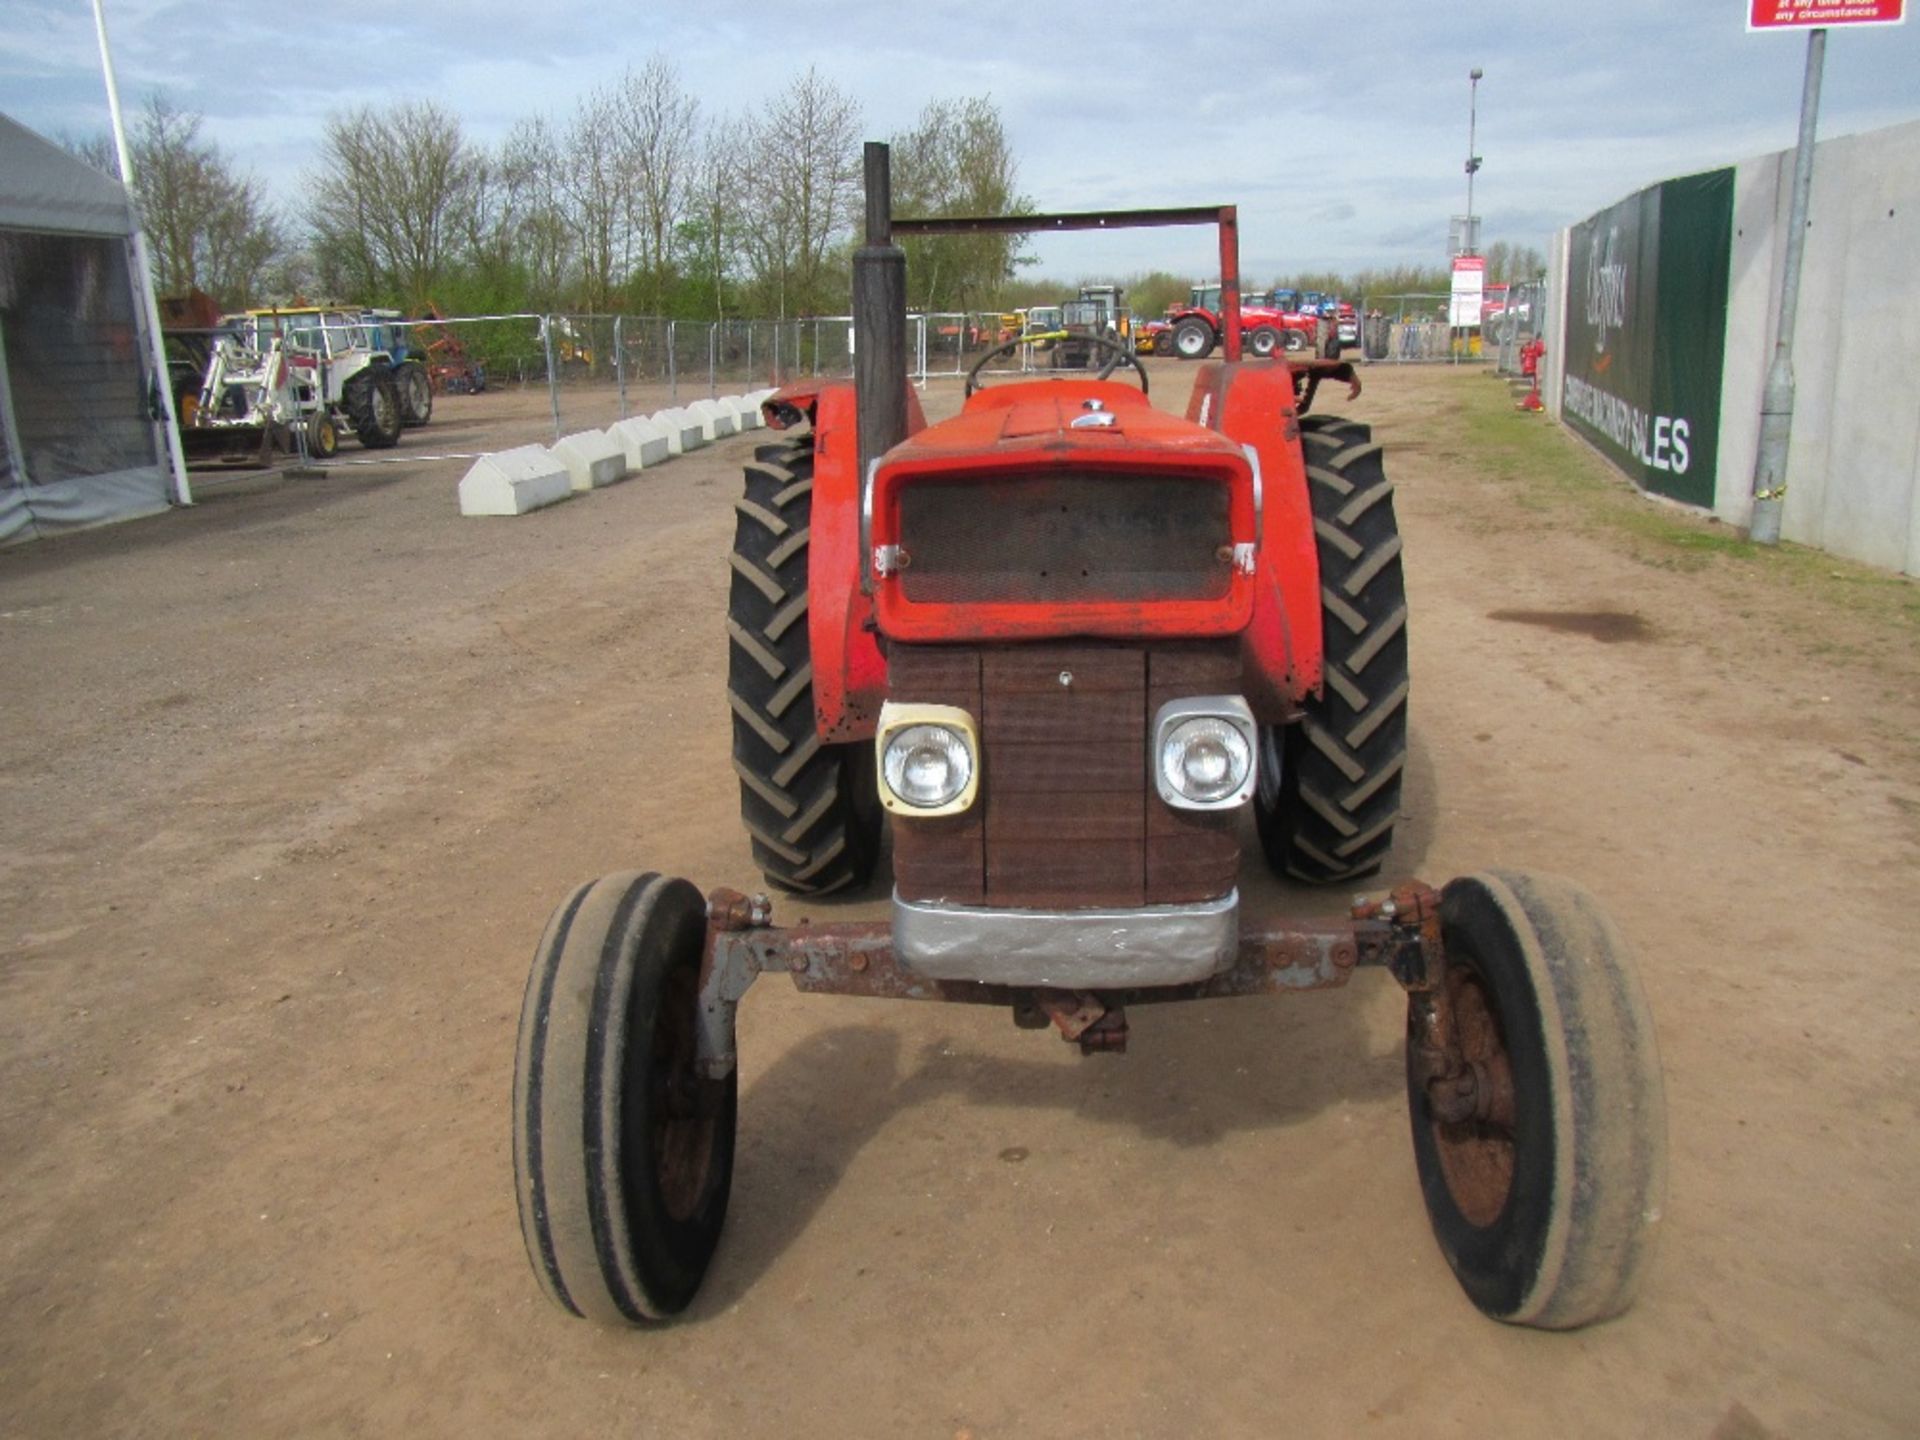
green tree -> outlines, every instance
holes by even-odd
[[[891,139],[895,213],[924,218],[1032,213],[1032,201],[1017,192],[1017,169],[999,112],[989,96],[929,101],[911,129]],[[964,311],[981,307],[1014,276],[1023,262],[1020,236],[986,234],[904,238],[910,303],[930,311]]]

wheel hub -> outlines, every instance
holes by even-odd
[[[695,1213],[705,1192],[713,1151],[718,1084],[702,1078],[698,1072],[695,1019],[698,1002],[697,971],[682,967],[669,978],[655,1021],[650,1082],[654,1093],[656,1122],[649,1138],[654,1172],[666,1210],[675,1221],[685,1221]]]
[[[1430,1120],[1443,1175],[1457,1208],[1470,1224],[1484,1227],[1496,1220],[1511,1194],[1515,1167],[1514,1102],[1510,1062],[1491,995],[1478,976],[1462,964],[1449,964],[1437,1001],[1445,1007],[1450,1022],[1455,1063],[1426,1083]]]

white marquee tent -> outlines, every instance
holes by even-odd
[[[169,499],[167,464],[157,448],[145,344],[129,258],[133,219],[124,186],[0,114],[0,545],[164,509]]]

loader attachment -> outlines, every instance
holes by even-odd
[[[182,426],[179,433],[183,452],[189,469],[266,467],[272,464],[277,454],[288,453],[292,448],[286,429],[273,421],[257,423],[230,423]]]

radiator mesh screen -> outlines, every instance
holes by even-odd
[[[1231,579],[1228,487],[1216,480],[1181,476],[1067,472],[1039,476],[932,482],[908,486],[899,496],[900,540],[910,560],[899,576],[902,596],[913,604],[960,604],[988,602],[1191,601],[1224,598]]]

